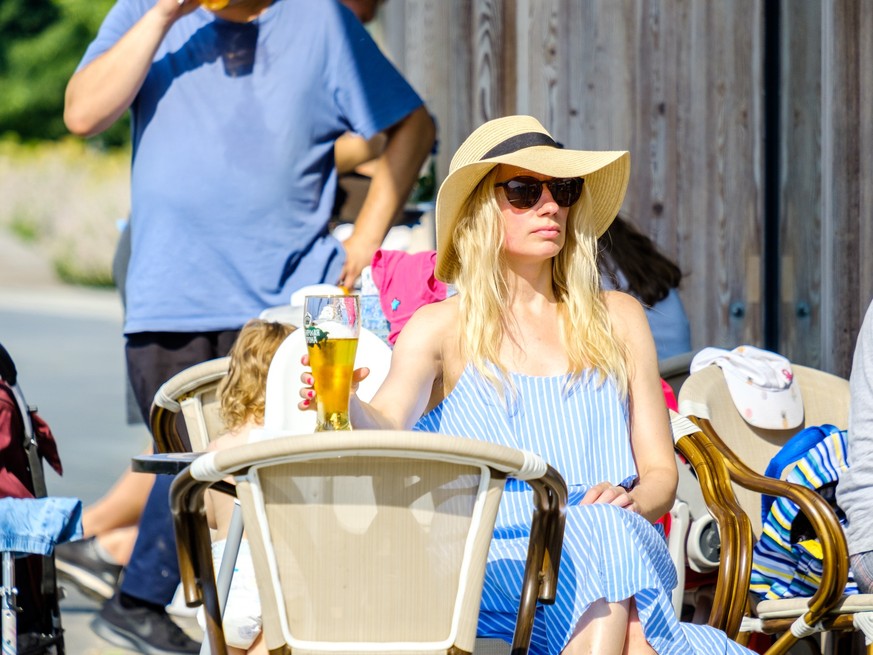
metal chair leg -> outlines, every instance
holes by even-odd
[[[2,595],[2,618],[3,622],[2,637],[2,655],[15,655],[17,651],[17,614],[16,599],[17,591],[14,578],[14,559],[11,552],[5,551],[2,554],[2,588],[0,588],[0,595]]]
[[[239,504],[235,503],[228,529],[224,551],[216,579],[216,583],[220,612],[223,617],[232,581],[235,566],[244,529],[241,511]],[[200,651],[201,655],[209,655],[210,649],[208,635],[204,633],[204,637]]]

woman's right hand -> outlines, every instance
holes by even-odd
[[[307,370],[301,374],[300,379],[304,386],[301,389],[299,393],[302,399],[298,404],[298,408],[303,411],[316,409],[316,391],[314,387],[314,379],[311,370]],[[351,395],[355,396],[360,383],[370,375],[370,369],[366,367],[353,370],[351,389]],[[310,366],[310,359],[308,354],[301,356],[301,364],[308,369]]]
[[[315,400],[316,392],[314,388],[314,379],[310,370],[305,370],[301,375],[300,379],[304,386],[300,390],[300,395],[303,400],[297,404],[300,410],[315,410]],[[301,356],[301,364],[308,369],[310,366],[310,359],[308,354]]]

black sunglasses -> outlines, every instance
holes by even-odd
[[[578,200],[582,192],[584,181],[582,177],[568,178],[555,178],[547,180],[540,180],[531,176],[518,176],[504,182],[495,184],[495,188],[502,187],[508,202],[515,208],[524,209],[533,207],[540,200],[543,185],[547,186],[555,202],[561,207],[570,207]]]

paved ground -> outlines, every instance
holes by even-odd
[[[47,471],[47,486],[51,495],[79,497],[86,504],[98,498],[124,469],[132,456],[143,450],[150,441],[144,425],[127,425],[125,402],[125,379],[121,330],[122,310],[116,293],[112,290],[96,291],[65,286],[56,279],[50,266],[39,252],[23,246],[0,231],[0,341],[15,360],[21,388],[29,404],[38,406],[41,414],[53,429],[65,469],[63,478]],[[99,607],[97,603],[71,589],[61,605],[67,652],[73,655],[126,655],[134,652],[109,645],[91,632],[89,625]],[[191,618],[179,620],[196,637],[200,632]]]

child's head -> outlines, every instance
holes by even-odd
[[[262,424],[264,418],[266,382],[269,366],[277,349],[294,328],[285,324],[257,319],[253,319],[242,328],[230,352],[230,361],[228,373],[219,386],[220,404],[220,415],[228,430],[236,429],[249,421]]]

